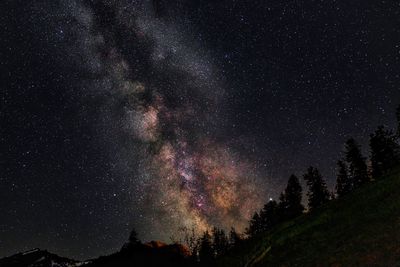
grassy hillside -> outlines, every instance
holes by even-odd
[[[381,180],[374,182],[341,199],[333,201],[311,214],[302,216],[278,227],[272,231],[261,235],[254,239],[246,241],[242,248],[219,262],[219,266],[400,266],[400,168]]]

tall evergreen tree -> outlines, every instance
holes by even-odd
[[[281,192],[279,196],[276,213],[276,219],[278,222],[279,223],[287,219],[285,217],[286,205],[286,198],[284,192]]]
[[[214,254],[218,257],[225,255],[229,248],[229,242],[224,230],[223,229],[219,229],[215,227],[213,229],[213,244]]]
[[[380,126],[371,136],[370,140],[371,162],[371,174],[374,179],[378,179],[389,170],[398,164],[400,160],[399,147],[398,143],[396,141],[397,137],[390,130],[385,130],[384,126]]]
[[[136,233],[135,229],[132,229],[129,236],[128,241],[129,242],[125,243],[122,249],[124,251],[128,251],[136,247],[141,243],[137,236],[137,231]]]
[[[328,201],[329,201],[330,194],[327,188],[325,181],[324,181],[322,176],[318,170],[319,169],[317,169],[313,167],[309,167],[303,177],[306,181],[309,188],[309,190],[307,194],[308,198],[308,205],[310,210],[313,210],[317,208]]]
[[[236,246],[241,243],[242,239],[240,235],[240,233],[239,235],[234,227],[231,227],[231,229],[229,233],[229,240],[230,246],[231,248]]]
[[[302,214],[304,209],[304,207],[301,202],[302,200],[302,188],[300,184],[299,180],[295,175],[291,175],[288,181],[288,183],[286,188],[284,192],[284,215],[283,213],[284,219],[292,219]]]
[[[200,243],[199,254],[199,258],[200,262],[204,263],[208,263],[212,261],[214,258],[214,253],[212,245],[212,238],[208,231],[205,231],[200,239],[199,245]]]
[[[190,228],[183,227],[181,229],[183,236],[183,240],[177,242],[185,244],[189,249],[191,253],[191,259],[197,261],[199,246],[199,239],[197,235],[194,227]]]
[[[135,229],[132,229],[131,233],[130,231],[129,240],[129,244],[131,245],[135,245],[140,243],[140,241],[137,236],[137,231],[136,233]]]
[[[337,161],[338,169],[337,179],[336,186],[336,192],[339,197],[340,197],[347,194],[352,191],[352,182],[350,179],[348,172],[348,168],[346,164],[346,163],[341,160]]]
[[[250,221],[249,226],[246,230],[246,234],[250,237],[252,237],[256,235],[261,232],[262,232],[263,228],[262,220],[258,212],[255,212],[251,220]]]
[[[272,200],[270,200],[267,204],[266,203],[260,213],[262,228],[264,231],[272,229],[273,227],[279,223],[278,205],[276,201]]]
[[[346,143],[346,153],[345,151],[346,156],[346,160],[349,166],[349,176],[352,181],[353,188],[356,188],[369,181],[367,166],[365,158],[363,157],[359,146],[353,138],[350,138]]]

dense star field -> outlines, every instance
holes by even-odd
[[[235,1],[97,0],[5,1],[0,3],[0,27],[2,32],[0,56],[1,70],[0,143],[0,257],[35,247],[46,248],[62,255],[82,259],[99,256],[119,249],[134,226],[141,240],[178,240],[185,228],[203,231],[213,226],[243,231],[253,213],[270,198],[277,198],[292,172],[300,176],[310,164],[318,167],[333,189],[337,164],[346,138],[354,137],[363,145],[366,156],[368,134],[381,124],[393,126],[395,110],[400,98],[400,4],[394,1],[321,1]]]

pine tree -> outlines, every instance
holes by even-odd
[[[258,212],[255,212],[251,220],[250,221],[249,226],[246,230],[246,234],[250,237],[253,237],[259,233],[262,232],[263,227],[261,218]]]
[[[241,236],[239,235],[234,227],[231,227],[231,229],[229,233],[229,240],[230,246],[231,248],[236,246],[240,244],[242,240]]]
[[[137,236],[137,231],[136,233],[135,229],[132,229],[132,230],[129,236],[129,244],[131,245],[135,245],[139,243],[140,243],[140,241]]]
[[[135,229],[132,229],[129,236],[128,241],[129,242],[125,243],[122,249],[124,251],[128,251],[135,248],[136,247],[141,243],[137,236],[137,231],[136,233]]]
[[[378,179],[388,171],[399,163],[400,159],[399,151],[399,146],[396,141],[396,137],[390,130],[385,130],[384,126],[380,126],[371,136],[370,140],[371,162],[371,174],[374,179]]]
[[[359,147],[355,140],[352,138],[346,142],[346,160],[349,166],[349,176],[352,182],[353,188],[357,188],[362,185],[368,182],[369,180],[367,167],[365,158],[362,155]]]
[[[212,261],[214,258],[214,253],[212,245],[212,238],[208,231],[205,231],[200,239],[199,243],[200,245],[199,252],[199,256],[200,262],[204,263],[208,263]]]
[[[338,168],[337,180],[336,185],[336,192],[339,197],[340,197],[347,194],[352,191],[352,183],[349,176],[348,172],[348,168],[345,162],[344,162],[340,160],[337,162]]]
[[[229,247],[229,242],[224,230],[214,227],[213,230],[213,244],[214,254],[218,257],[224,255],[228,251]]]
[[[284,221],[287,219],[285,218],[286,216],[285,212],[286,208],[286,198],[284,193],[282,191],[279,196],[277,205],[276,214],[276,219],[279,223]]]
[[[304,208],[301,202],[302,200],[302,188],[300,184],[299,180],[295,175],[291,175],[288,181],[287,187],[286,188],[284,192],[284,219],[292,219],[302,214],[304,209]]]
[[[309,167],[306,173],[303,177],[306,181],[309,188],[309,190],[307,194],[308,198],[308,203],[310,211],[311,210],[313,210],[319,207],[323,204],[329,201],[330,194],[328,190],[325,182],[322,177],[322,176],[318,170],[318,169],[311,167]]]
[[[266,231],[271,229],[276,225],[279,223],[278,205],[276,201],[272,200],[270,200],[267,204],[266,203],[260,213],[262,227],[263,231]]]
[[[182,240],[178,243],[182,243],[186,245],[189,249],[191,253],[191,256],[192,260],[197,261],[199,246],[199,240],[194,227],[191,228],[191,229],[184,227],[180,229],[183,233],[183,240]]]

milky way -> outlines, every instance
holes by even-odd
[[[84,259],[112,253],[120,249],[134,227],[143,241],[179,239],[181,230],[193,227],[199,232],[213,226],[243,230],[250,215],[271,197],[276,199],[285,187],[289,176],[295,173],[299,178],[310,165],[317,167],[326,180],[330,190],[334,189],[337,160],[343,156],[343,143],[352,136],[362,145],[363,155],[368,156],[369,134],[382,124],[394,129],[395,110],[400,98],[400,26],[400,4],[395,1],[338,0],[334,1],[228,0],[68,0],[0,1],[1,57],[0,126],[0,257],[37,247],[46,248],[60,255]]]
[[[144,1],[140,3],[119,1],[108,2],[85,5],[77,3],[71,10],[71,2],[68,6],[80,27],[85,29],[77,44],[77,49],[83,53],[83,62],[95,79],[86,81],[93,94],[107,90],[111,97],[106,103],[108,111],[119,110],[120,129],[116,129],[115,136],[108,136],[108,141],[111,145],[123,136],[134,145],[135,159],[126,158],[128,165],[136,170],[131,179],[136,184],[137,196],[134,205],[139,205],[141,220],[137,220],[139,229],[148,229],[150,233],[156,229],[165,228],[164,237],[179,235],[179,228],[193,228],[200,233],[214,226],[228,229],[232,226],[242,232],[255,209],[260,207],[264,198],[260,179],[254,171],[254,164],[241,158],[225,144],[217,140],[213,133],[218,133],[224,122],[220,114],[224,112],[224,81],[205,53],[191,44],[177,27],[157,18],[151,2]],[[101,10],[112,9],[112,17],[102,18]],[[135,70],[144,60],[148,66],[141,72]],[[138,54],[140,58],[124,51],[123,47]],[[109,22],[106,26],[99,26],[102,20]],[[124,32],[117,41],[117,31]],[[103,111],[102,116],[111,116]],[[146,233],[140,233],[146,238]]]

